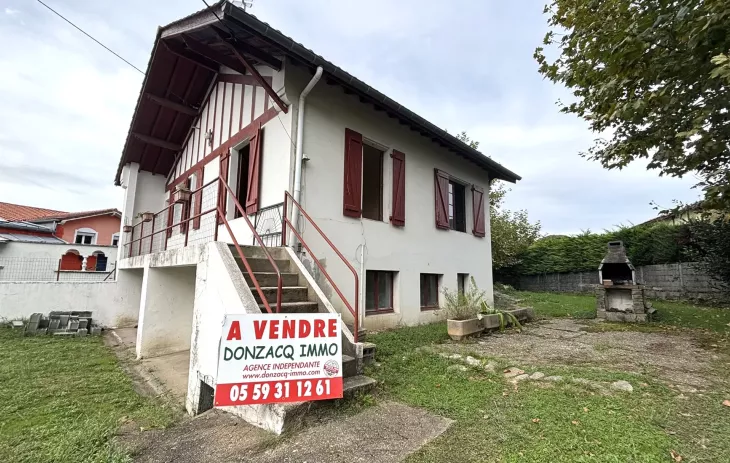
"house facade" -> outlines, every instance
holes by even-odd
[[[125,189],[118,278],[133,278],[142,285],[137,340],[137,356],[150,356],[190,349],[190,364],[187,408],[190,413],[198,413],[205,393],[214,380],[217,342],[223,314],[300,311],[337,312],[344,319],[343,349],[361,363],[369,347],[358,339],[364,331],[443,319],[443,289],[464,290],[471,276],[492,301],[491,249],[487,199],[491,180],[517,181],[520,177],[229,2],[221,2],[159,29],[115,181]],[[278,414],[251,407],[236,407],[234,412],[259,425],[279,431]]]

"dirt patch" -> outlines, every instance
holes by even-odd
[[[466,352],[473,352],[486,357],[496,357],[514,362],[517,366],[532,365],[586,365],[637,373],[650,372],[671,385],[685,385],[697,388],[706,388],[720,379],[712,369],[712,361],[718,359],[717,355],[702,349],[690,332],[672,332],[607,331],[599,332],[585,331],[600,322],[591,320],[551,319],[527,325],[521,334],[492,334],[465,345],[453,344],[443,345],[445,349]]]

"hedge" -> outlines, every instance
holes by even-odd
[[[575,236],[557,236],[543,238],[531,246],[520,258],[520,263],[510,269],[504,269],[505,273],[524,275],[575,272],[596,270],[606,253],[608,241],[622,240],[626,247],[629,258],[635,266],[674,263],[688,260],[685,250],[689,237],[688,225],[676,225],[656,224],[647,226],[627,227],[601,234],[587,233]]]

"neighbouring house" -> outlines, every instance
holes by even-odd
[[[120,234],[121,214],[117,209],[86,211],[72,213],[0,202],[0,268],[0,281],[39,281],[54,280],[58,281],[73,280],[94,281],[106,278],[106,273],[112,269],[118,253],[117,246]],[[100,272],[96,276],[91,273]]]
[[[362,365],[375,351],[361,336],[368,330],[442,320],[443,289],[464,289],[472,276],[491,302],[493,298],[488,194],[491,180],[518,181],[519,176],[233,4],[224,1],[158,29],[114,182],[125,189],[116,285],[130,298],[138,297],[136,350],[139,358],[190,351],[186,408],[194,415],[212,406],[221,326],[226,314],[335,312],[343,318],[343,365],[346,389],[371,384],[362,374]],[[259,426],[281,433],[288,408],[278,405],[228,407],[230,411]]]

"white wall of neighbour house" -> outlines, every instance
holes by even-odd
[[[489,188],[489,179],[486,171],[448,151],[368,105],[360,103],[357,97],[347,95],[338,87],[319,84],[307,98],[304,128],[304,152],[310,159],[305,165],[303,178],[302,205],[359,273],[362,253],[366,270],[396,271],[394,300],[395,314],[361,316],[364,327],[371,329],[429,322],[443,317],[442,311],[420,311],[420,273],[433,273],[442,275],[440,288],[457,289],[457,273],[465,273],[474,277],[479,288],[485,291],[489,302],[493,301],[490,230],[488,219],[486,225],[486,237],[478,238],[472,234],[473,224],[471,190],[466,188],[466,232],[438,230],[435,225],[434,168],[440,169],[467,183],[483,187],[486,199]],[[360,132],[363,138],[388,148],[383,163],[383,220],[354,219],[343,215],[344,150],[346,128]],[[304,237],[348,300],[354,303],[354,285],[352,275],[309,224],[303,224]],[[392,201],[392,160],[389,156],[392,148],[404,152],[406,169],[405,227],[395,227],[389,223]],[[291,100],[311,77],[296,68],[287,75],[287,90]],[[323,278],[306,252],[302,259],[321,283]],[[323,284],[333,304],[341,310],[345,307],[331,288]],[[364,296],[361,300],[361,314],[364,314]],[[360,274],[360,284],[364,286],[364,274]],[[348,320],[349,315],[345,309],[342,316]]]

